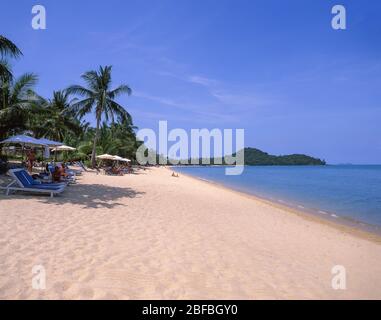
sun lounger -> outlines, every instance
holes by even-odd
[[[87,171],[89,170],[85,167],[85,166],[82,161],[77,161],[79,162],[75,162],[75,165],[79,166],[82,170]]]
[[[10,176],[14,178],[14,179],[10,184],[5,187],[0,187],[2,189],[6,189],[6,195],[9,195],[10,191],[19,191],[49,194],[51,198],[56,194],[62,193],[65,189],[66,184],[48,184],[40,183],[34,180],[25,169],[12,169],[8,171]],[[13,186],[16,184],[17,186]]]

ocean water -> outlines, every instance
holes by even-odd
[[[241,176],[227,176],[223,167],[210,166],[204,167],[175,167],[176,172],[187,174],[220,184],[233,189],[255,195],[276,202],[303,210],[310,211],[330,218],[347,219],[355,223],[365,223],[380,229],[381,225],[381,165],[329,165],[321,166],[247,166]]]

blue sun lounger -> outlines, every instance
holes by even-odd
[[[6,195],[9,195],[10,191],[19,191],[49,194],[51,198],[56,194],[62,193],[65,190],[66,184],[52,184],[40,183],[32,178],[26,170],[22,169],[12,169],[8,171],[10,176],[14,178],[14,179],[10,184],[5,187],[0,187],[2,189],[6,189]],[[19,186],[14,186],[16,184]]]

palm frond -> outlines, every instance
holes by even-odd
[[[37,83],[38,79],[37,75],[36,75],[32,73],[26,73],[22,75],[14,82],[11,92],[11,98],[12,102],[18,99],[23,97],[23,95],[27,95],[29,90],[34,87]]]
[[[5,37],[0,35],[0,54],[3,56],[7,55],[13,57],[17,58],[17,57],[22,55],[22,53],[20,49],[11,41]]]
[[[108,97],[111,99],[115,99],[116,98],[122,94],[124,93],[131,96],[132,90],[128,85],[120,85],[120,86],[113,90],[108,93]]]
[[[104,67],[100,67],[98,73],[99,74],[100,86],[102,88],[107,92],[111,84],[111,74],[112,66],[106,66]]]
[[[11,69],[11,67],[8,61],[4,59],[0,59],[0,81],[5,82],[11,82],[13,77]]]
[[[100,87],[99,82],[99,77],[97,72],[95,71],[86,71],[81,77],[85,82],[90,90],[94,91],[98,91]]]
[[[127,121],[132,121],[132,117],[131,116],[121,105],[114,101],[110,99],[107,99],[107,106],[108,112],[111,112],[116,114],[120,122]]]
[[[79,85],[72,85],[66,89],[67,94],[78,95],[85,97],[91,97],[95,95],[96,93],[91,90]]]
[[[71,109],[74,113],[78,115],[80,119],[85,115],[90,112],[91,112],[92,109],[95,101],[94,98],[90,98],[92,97],[85,99],[72,104]]]

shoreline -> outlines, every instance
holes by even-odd
[[[319,214],[318,209],[315,210],[307,208],[301,209],[285,203],[281,203],[268,198],[259,196],[252,193],[239,190],[221,183],[186,173],[173,170],[173,167],[165,166],[166,169],[174,171],[189,178],[209,184],[218,188],[221,188],[236,193],[240,195],[266,204],[311,221],[326,225],[342,232],[359,237],[363,239],[372,241],[381,245],[381,228],[377,226],[368,224],[362,221],[357,221],[343,216],[329,217],[332,214],[328,212],[326,217]]]

